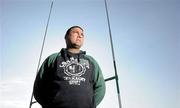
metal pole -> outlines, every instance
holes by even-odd
[[[42,55],[42,54],[44,47],[46,37],[49,24],[50,19],[53,6],[53,4],[54,0],[52,0],[49,14],[46,27],[44,36],[41,50],[39,59],[37,69],[37,74],[39,69],[39,68]],[[33,102],[33,96],[34,92],[32,89],[32,93],[30,101],[29,108],[31,108],[32,104],[36,103],[37,102]]]
[[[113,43],[111,31],[110,23],[108,11],[107,5],[107,1],[105,0],[104,0],[105,4],[106,12],[107,19],[109,32],[110,39],[112,54],[113,58],[113,62],[115,74],[116,85],[117,89],[118,99],[119,104],[119,108],[122,108],[120,94],[119,85],[118,81],[118,77],[116,65],[115,57]],[[111,79],[114,77],[110,78]]]

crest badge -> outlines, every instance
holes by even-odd
[[[87,68],[89,68],[89,62],[86,60],[82,59],[81,58],[79,63],[78,60],[73,58],[72,56],[69,61],[68,59],[66,62],[62,62],[60,66],[59,64],[59,67],[63,67],[64,71],[64,73],[68,76],[64,76],[64,80],[70,81],[69,82],[69,84],[72,85],[79,85],[82,83],[80,82],[85,82],[86,80],[85,78],[81,77],[84,73],[85,75],[86,69]]]

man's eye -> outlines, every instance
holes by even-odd
[[[77,35],[78,33],[77,32],[73,32],[73,34]]]

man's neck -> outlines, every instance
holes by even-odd
[[[80,49],[72,48],[67,48],[67,51],[71,53],[74,53],[75,54],[80,52]]]

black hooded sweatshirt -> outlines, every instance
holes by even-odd
[[[41,104],[43,108],[96,108],[96,104],[97,106],[103,98],[105,93],[105,85],[103,76],[100,68],[96,61],[91,57],[87,55],[86,55],[84,51],[80,51],[80,53],[76,54],[71,53],[66,50],[67,49],[63,49],[59,52],[61,53],[56,53],[49,56],[43,63],[37,75],[34,85],[34,96],[37,101]]]

